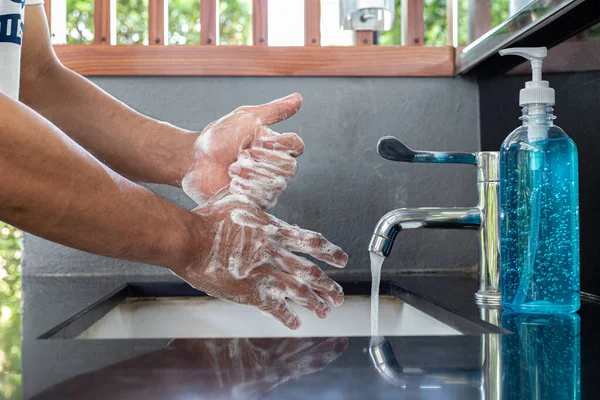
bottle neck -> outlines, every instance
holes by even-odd
[[[522,115],[520,118],[523,122],[523,126],[536,125],[546,125],[550,126],[553,125],[553,120],[556,118],[553,114],[553,109],[551,105],[545,104],[531,104],[522,107]]]

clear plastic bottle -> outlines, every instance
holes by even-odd
[[[578,155],[576,145],[561,128],[553,124],[552,107],[548,104],[528,104],[523,107],[522,125],[510,134],[503,143],[500,153],[501,263],[501,276],[500,281],[503,307],[525,313],[569,313],[578,311],[580,304],[579,218],[578,195]]]

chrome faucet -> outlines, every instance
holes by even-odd
[[[477,166],[478,170],[477,176],[479,199],[477,207],[455,208],[402,208],[391,211],[382,217],[375,228],[369,247],[369,252],[385,257],[389,256],[397,234],[402,230],[424,228],[433,229],[471,229],[479,231],[479,289],[475,296],[476,304],[496,306],[501,304],[499,288],[499,209],[498,205],[499,167],[499,152],[479,152],[473,153],[413,151],[395,137],[387,136],[378,140],[377,153],[383,158],[394,161],[416,163],[435,163],[468,164]]]

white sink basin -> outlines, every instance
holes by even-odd
[[[302,321],[302,326],[297,330],[293,331],[286,328],[276,320],[262,314],[255,308],[231,303],[210,297],[168,298],[128,298],[79,335],[78,339],[180,338],[224,338],[247,337],[293,337],[370,336],[370,298],[366,296],[347,296],[342,306],[333,309],[326,320],[321,320],[302,307],[292,304],[293,309],[298,313]],[[383,336],[422,336],[461,335],[457,331],[398,299],[391,296],[380,296],[379,334]]]

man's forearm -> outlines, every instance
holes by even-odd
[[[31,81],[22,78],[20,99],[49,120],[75,141],[113,169],[137,181],[160,183],[180,186],[182,178],[192,164],[193,156],[193,143],[197,134],[147,117],[131,109],[79,75],[67,69],[57,61],[52,63]]]
[[[46,120],[25,106],[0,93],[0,175],[2,179],[2,188],[0,192],[0,219],[41,237],[75,248],[102,255],[176,268],[186,264],[192,246],[195,221],[192,213],[168,203],[144,188],[120,176],[102,164]]]

